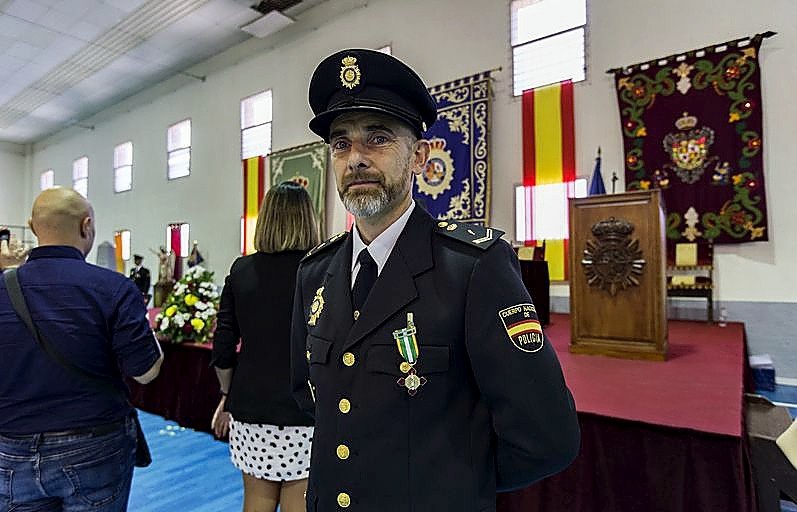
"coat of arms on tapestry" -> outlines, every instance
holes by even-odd
[[[437,104],[438,114],[436,123],[423,135],[431,144],[430,159],[420,175],[416,176],[413,194],[435,218],[471,221],[481,224],[489,223],[490,191],[489,127],[490,93],[490,72],[486,72],[429,88]]]
[[[669,242],[706,240],[715,243],[734,243],[768,240],[762,149],[763,143],[759,51],[763,37],[759,35],[615,71],[625,154],[626,190],[660,189],[667,208],[666,235]]]
[[[268,156],[269,168],[269,186],[274,186],[284,181],[293,181],[305,187],[311,197],[319,222],[319,228],[323,238],[325,231],[324,223],[325,215],[325,189],[329,152],[327,144],[322,141],[275,151]]]

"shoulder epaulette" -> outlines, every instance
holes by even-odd
[[[348,232],[344,231],[336,234],[312,249],[305,254],[301,261],[305,261],[313,256],[322,252],[327,249],[336,245],[345,238]]]
[[[436,233],[447,236],[485,250],[501,238],[504,232],[497,229],[480,226],[472,223],[462,222],[438,221],[436,225]]]

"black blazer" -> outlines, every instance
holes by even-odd
[[[575,407],[552,346],[542,335],[519,334],[518,326],[534,325],[535,315],[512,248],[500,238],[501,232],[470,225],[436,221],[417,204],[355,323],[350,302],[352,234],[340,235],[308,254],[300,267],[293,316],[292,345],[293,384],[297,399],[316,418],[307,501],[307,512],[336,511],[347,503],[355,510],[390,512],[483,512],[496,510],[496,491],[520,487],[564,469],[577,454],[580,439]],[[417,374],[427,380],[412,397],[400,379],[406,378],[393,332],[406,326],[409,312],[413,315],[419,349]],[[315,402],[306,399],[308,387],[313,389]],[[515,327],[510,336],[503,320]]]
[[[233,264],[222,291],[213,348],[213,364],[220,369],[235,368],[226,406],[236,420],[248,423],[263,423],[282,426],[297,425],[307,426],[313,424],[312,419],[299,409],[291,393],[289,344],[290,334],[290,319],[297,267],[305,251],[286,251],[278,253],[258,253],[238,258]],[[236,348],[240,338],[242,343],[240,353],[236,354]]]

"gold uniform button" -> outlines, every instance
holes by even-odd
[[[308,349],[308,351],[306,351],[306,358],[309,363],[311,357],[311,353]]]
[[[349,400],[344,398],[339,401],[339,409],[341,413],[346,414],[350,412],[351,408],[351,404]]]
[[[350,352],[347,352],[343,354],[342,359],[344,365],[348,367],[354,366],[355,362],[355,358],[354,354]]]
[[[355,310],[353,313],[353,317],[355,321],[359,319],[360,314],[359,310]]]
[[[351,503],[351,499],[349,495],[346,493],[343,492],[339,493],[337,497],[337,501],[338,505],[342,508],[347,508],[349,507]]]
[[[444,228],[444,227],[448,226],[448,223],[445,221],[442,221],[438,222],[438,227]]]
[[[346,445],[342,444],[337,446],[336,453],[339,459],[344,460],[348,459],[350,452],[349,448]]]
[[[402,373],[408,373],[412,367],[408,362],[404,361],[405,362],[400,363],[399,368]]]

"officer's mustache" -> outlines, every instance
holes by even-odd
[[[385,186],[384,175],[359,172],[351,174],[345,177],[342,182],[342,189],[344,193],[348,191],[352,184],[363,182],[376,182],[383,187]]]

